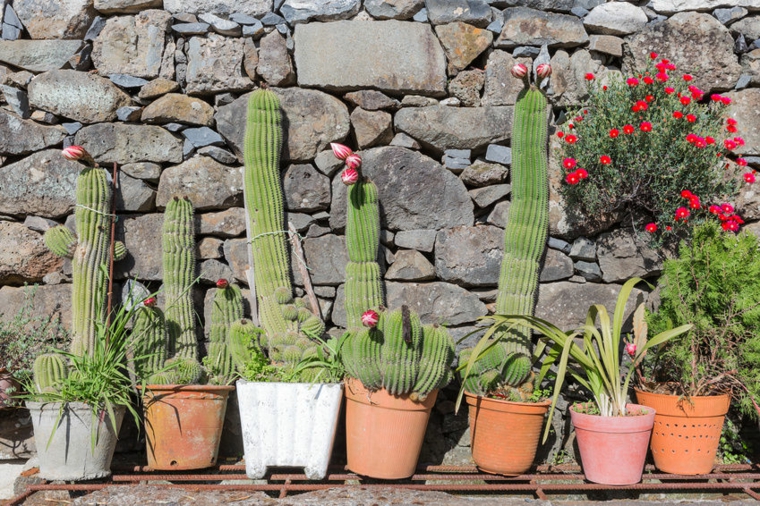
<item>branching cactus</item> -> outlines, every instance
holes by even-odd
[[[38,356],[35,360],[33,366],[34,383],[38,393],[46,393],[55,391],[58,384],[68,376],[68,367],[62,355],[57,353],[46,353]]]
[[[383,308],[383,297],[379,266],[376,260],[378,252],[380,227],[378,193],[375,185],[359,173],[361,158],[344,145],[332,144],[335,156],[346,161],[346,167],[341,176],[342,181],[348,185],[346,239],[349,261],[346,268],[345,303],[348,327],[341,350],[341,358],[348,374],[360,380],[367,389],[374,390],[384,388],[393,395],[410,395],[411,400],[424,401],[432,391],[448,384],[451,378],[450,367],[454,357],[454,343],[445,328],[434,326],[422,326],[418,315],[405,306],[398,310],[388,311]]]
[[[518,96],[514,111],[512,138],[512,201],[505,231],[504,254],[501,267],[495,313],[502,315],[533,315],[539,279],[540,262],[544,252],[548,233],[547,102],[545,95],[536,85],[530,85],[528,68],[521,63],[512,68],[513,77],[524,79],[525,87]],[[475,364],[465,383],[465,389],[470,392],[480,394],[506,387],[518,388],[531,379],[532,352],[530,330],[525,327],[517,327],[508,332],[496,332],[492,338],[497,341]],[[537,78],[545,79],[552,73],[548,63],[536,67]],[[473,350],[463,350],[460,362],[468,361]]]

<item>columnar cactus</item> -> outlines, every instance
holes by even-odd
[[[35,387],[38,393],[45,393],[54,391],[59,383],[68,376],[68,367],[62,355],[57,353],[48,353],[37,356],[33,365],[33,371]]]
[[[130,335],[130,349],[135,373],[138,377],[147,379],[149,383],[157,383],[151,377],[163,368],[167,355],[167,334],[165,318],[163,311],[154,305],[156,300],[152,299],[135,310],[135,318],[132,331]]]
[[[548,229],[547,122],[547,99],[538,87],[529,85],[527,67],[519,63],[512,71],[514,76],[523,79],[525,87],[518,96],[514,112],[512,135],[512,198],[509,216],[506,224],[504,254],[501,267],[495,313],[502,315],[533,315],[539,279],[540,262],[546,244]],[[508,332],[496,332],[492,338],[498,341],[475,365],[465,384],[467,391],[480,394],[502,385],[518,387],[530,378],[532,353],[529,328],[517,327]],[[537,77],[543,79],[552,72],[547,63],[537,66]],[[462,359],[468,359],[472,350],[464,350]]]
[[[244,311],[242,294],[240,288],[224,279],[217,280],[218,289],[215,294],[212,307],[209,335],[209,345],[206,365],[211,374],[210,382],[221,384],[225,384],[232,379],[235,369],[232,355],[229,348],[230,328],[233,323],[242,319]]]
[[[168,202],[165,210],[162,239],[163,257],[163,284],[166,301],[166,310],[165,314],[168,334],[170,355],[198,360],[198,344],[196,334],[196,324],[192,296],[192,287],[195,277],[195,242],[193,212],[193,206],[187,197],[181,198],[175,196]]]

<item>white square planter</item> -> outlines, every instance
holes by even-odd
[[[236,384],[244,447],[247,476],[252,479],[260,479],[264,477],[269,466],[304,467],[308,479],[323,479],[326,473],[332,450],[343,393],[343,384],[269,383],[258,383],[238,380]]]

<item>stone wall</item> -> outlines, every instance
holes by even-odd
[[[671,58],[707,92],[726,91],[746,142],[742,152],[753,168],[760,168],[760,0],[655,0],[649,1],[553,0],[1,0],[0,87],[4,97],[0,117],[0,315],[12,316],[21,303],[24,283],[41,283],[35,303],[46,314],[58,307],[67,321],[70,265],[45,250],[41,233],[60,222],[73,226],[75,179],[80,167],[58,155],[61,147],[81,143],[101,164],[119,163],[119,231],[131,254],[116,267],[119,280],[132,276],[158,289],[161,280],[160,239],[163,207],[174,194],[188,195],[197,209],[198,271],[198,314],[207,313],[217,278],[228,277],[245,286],[247,261],[241,170],[246,101],[251,90],[266,84],[281,97],[286,127],[282,169],[288,218],[304,238],[305,254],[324,316],[335,326],[343,326],[345,190],[338,177],[340,164],[329,151],[329,142],[343,142],[362,151],[365,173],[379,185],[383,217],[382,258],[389,307],[410,304],[426,322],[446,323],[457,337],[469,333],[476,319],[494,308],[505,220],[510,208],[510,132],[514,103],[521,84],[508,74],[514,62],[529,62],[548,44],[554,71],[551,83],[552,125],[587,96],[585,72],[599,76],[639,67],[651,50]],[[632,276],[656,277],[662,264],[661,252],[649,249],[635,232],[616,223],[605,231],[569,218],[556,191],[561,175],[551,138],[551,238],[543,267],[537,314],[566,328],[578,324],[591,302],[613,303],[622,281]],[[450,390],[439,400],[424,459],[457,464],[467,460],[466,416],[453,416]],[[746,186],[737,203],[750,228],[760,230],[760,195]]]

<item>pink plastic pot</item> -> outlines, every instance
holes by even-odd
[[[634,404],[627,404],[629,416],[621,417],[605,417],[580,413],[571,408],[570,413],[572,422],[574,426],[584,473],[587,480],[600,484],[615,485],[628,485],[640,482],[642,475],[654,421],[655,409]]]

